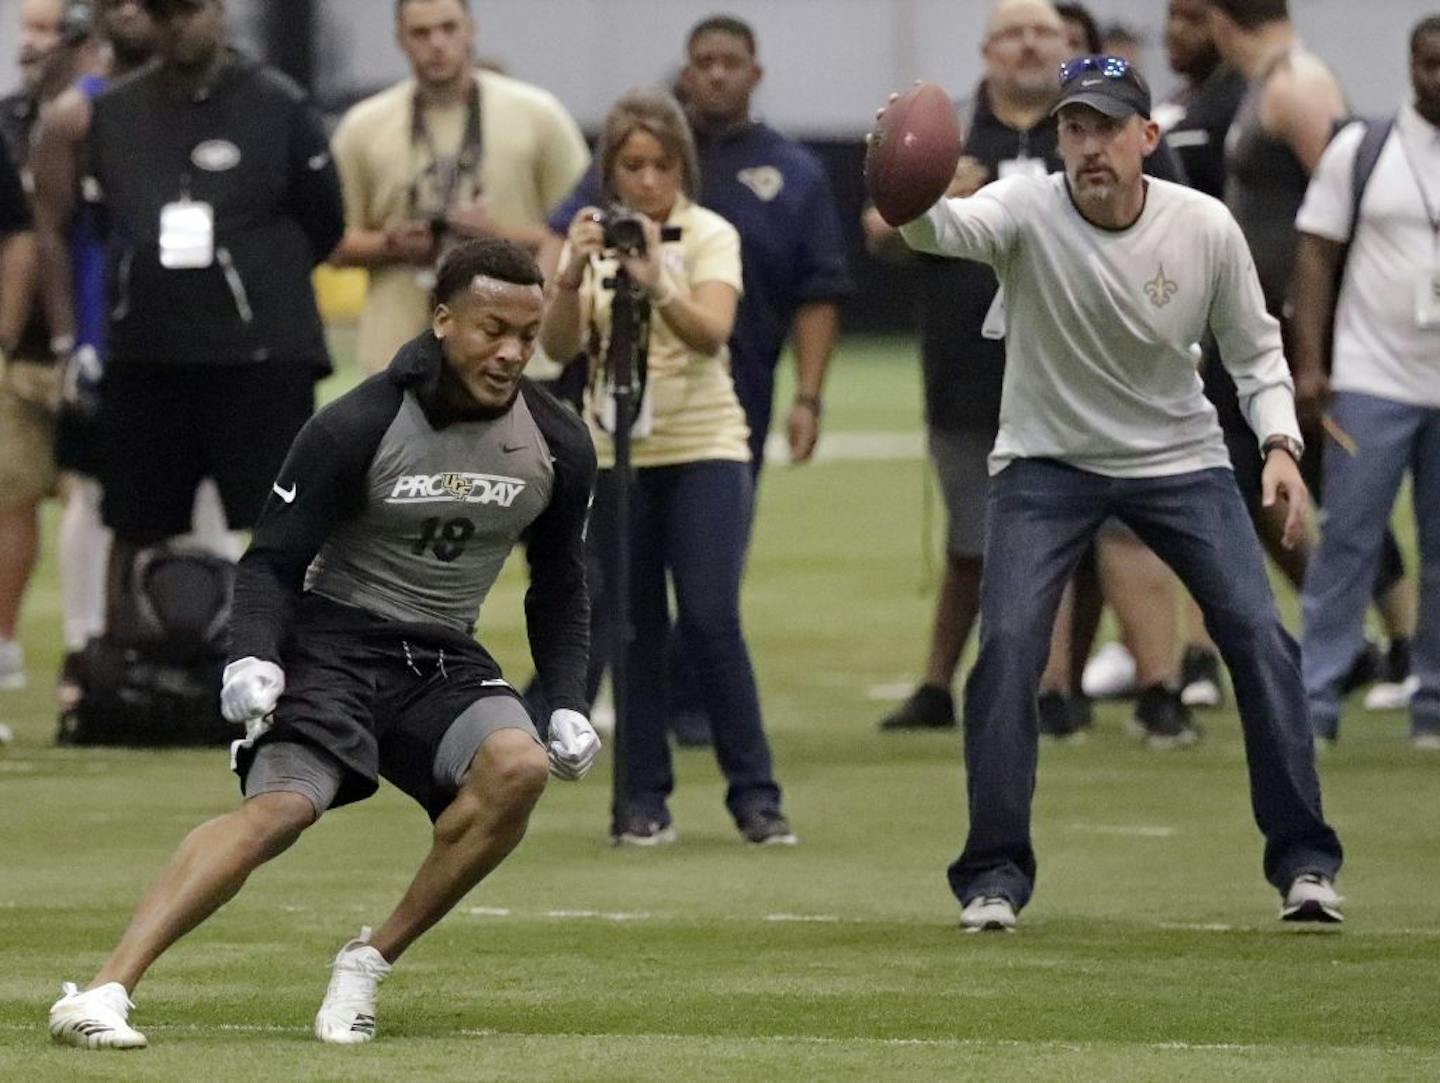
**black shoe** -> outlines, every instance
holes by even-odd
[[[741,814],[737,818],[737,826],[741,834],[747,842],[759,846],[783,845],[794,846],[799,841],[785,817],[776,810],[758,809]]]
[[[949,690],[935,685],[921,684],[899,708],[881,720],[879,728],[883,731],[926,729],[949,729],[957,726],[953,697]]]
[[[1341,681],[1340,689],[1342,697],[1375,682],[1385,671],[1386,660],[1384,655],[1375,643],[1367,641],[1352,663],[1349,670]]]
[[[1040,735],[1062,742],[1076,742],[1084,739],[1086,730],[1093,722],[1090,699],[1082,695],[1069,696],[1060,692],[1041,693],[1037,700]]]
[[[1220,674],[1220,659],[1216,653],[1203,647],[1192,645],[1185,648],[1181,664],[1180,695],[1182,703],[1187,707],[1217,708],[1223,704],[1224,698]]]
[[[1151,749],[1164,749],[1193,746],[1202,736],[1177,692],[1163,685],[1152,685],[1142,691],[1132,719],[1132,727]]]
[[[663,820],[637,813],[630,813],[612,825],[610,842],[614,846],[629,845],[633,846],[650,847],[672,844],[678,840],[678,834],[668,819]]]
[[[668,725],[677,745],[688,748],[701,748],[711,746],[713,742],[710,720],[702,710],[685,709],[671,713]]]

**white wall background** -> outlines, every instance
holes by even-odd
[[[756,26],[767,77],[758,101],[759,112],[778,127],[797,135],[853,135],[864,129],[873,109],[888,91],[918,77],[936,79],[961,94],[978,78],[978,48],[992,0],[470,0],[481,24],[481,51],[504,62],[514,74],[554,90],[586,128],[596,128],[611,101],[630,86],[665,79],[680,62],[684,32],[701,17],[721,10],[737,14]],[[1292,13],[1304,37],[1338,72],[1358,112],[1385,112],[1404,95],[1407,79],[1406,42],[1410,28],[1425,14],[1440,11],[1440,0],[1291,0]],[[393,0],[325,0],[322,54],[336,66],[327,91],[374,87],[402,76],[405,69],[392,41]],[[1090,6],[1102,23],[1122,19],[1149,41],[1146,69],[1160,93],[1171,84],[1158,43],[1166,0],[1093,0]],[[0,87],[13,86],[19,0],[0,0]],[[286,0],[229,0],[232,16],[243,35],[257,5]]]

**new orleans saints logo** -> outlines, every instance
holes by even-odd
[[[1152,303],[1158,308],[1164,308],[1178,291],[1180,285],[1166,277],[1162,264],[1155,279],[1145,283],[1144,289]]]
[[[474,482],[462,474],[453,472],[448,472],[441,475],[441,487],[459,500],[463,500],[468,497],[474,486]]]

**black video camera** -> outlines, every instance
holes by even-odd
[[[642,215],[617,202],[602,210],[598,217],[603,233],[603,248],[622,256],[645,256],[648,250]],[[663,227],[661,231],[662,242],[670,243],[680,239],[682,232],[679,227]]]

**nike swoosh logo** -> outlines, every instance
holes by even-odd
[[[272,484],[272,490],[278,496],[287,504],[293,503],[297,494],[298,485],[293,483],[291,487],[287,490],[280,487],[278,482]]]
[[[523,450],[528,445],[522,444],[513,446],[502,444],[502,451],[505,453],[512,453]]]
[[[1103,79],[1095,78],[1082,80],[1081,86],[1082,88],[1100,85],[1105,81]]]

